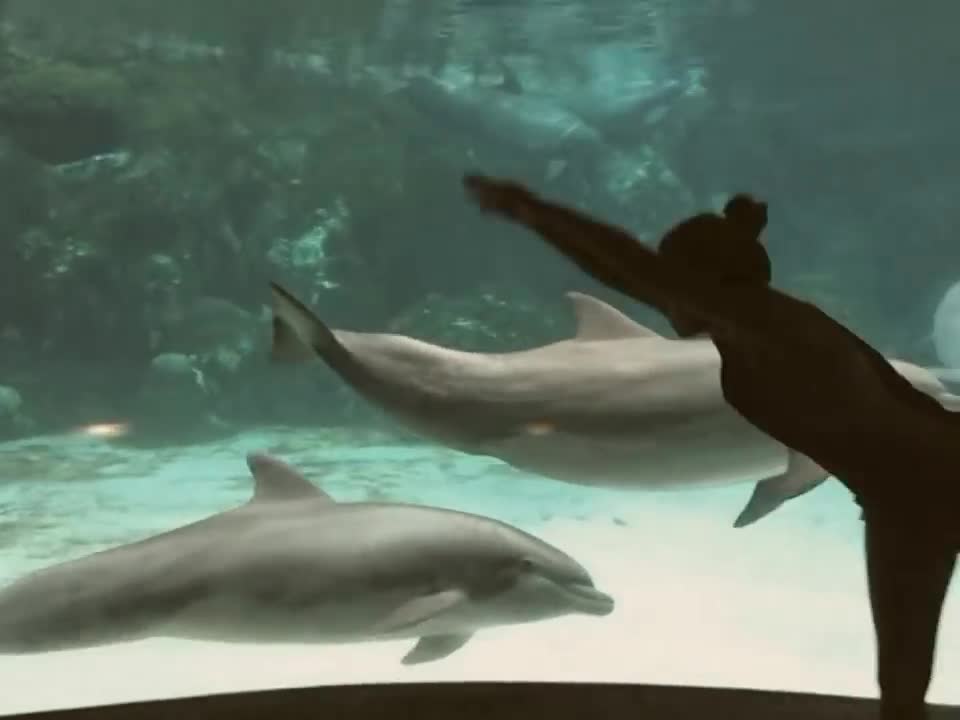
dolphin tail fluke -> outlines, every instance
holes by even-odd
[[[804,494],[818,486],[828,478],[828,473],[807,457],[789,450],[787,470],[782,474],[757,482],[748,503],[734,522],[734,527],[741,528],[752,524],[774,511],[788,500]]]
[[[311,347],[304,344],[292,329],[283,321],[275,317],[273,321],[271,352],[271,360],[278,363],[294,364],[303,363],[316,359],[316,353]]]
[[[291,363],[302,363],[314,360],[318,356],[325,357],[332,348],[341,348],[339,343],[331,330],[305,305],[291,293],[278,284],[272,282],[271,287],[273,320],[271,358],[274,362]]]
[[[450,634],[426,636],[420,638],[416,645],[402,658],[402,665],[416,665],[445,658],[461,648],[471,639],[473,633],[460,633],[458,634]]]

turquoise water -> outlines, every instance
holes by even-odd
[[[342,502],[371,499],[419,502],[484,514],[515,524],[569,551],[590,568],[598,584],[616,597],[617,609],[607,618],[572,617],[481,632],[467,647],[444,661],[405,668],[398,663],[411,641],[400,640],[342,645],[233,645],[162,638],[84,650],[0,658],[0,670],[8,682],[0,711],[9,712],[250,689],[370,682],[507,680],[592,681],[780,689],[873,696],[872,639],[859,545],[860,522],[843,489],[833,483],[792,502],[752,528],[734,532],[729,525],[749,493],[748,484],[688,493],[631,493],[593,490],[558,484],[509,469],[497,461],[472,457],[426,445],[403,445],[375,435],[277,428],[245,433],[227,441],[157,452],[122,449],[81,436],[38,438],[2,447],[0,463],[31,467],[22,481],[5,484],[0,499],[7,518],[2,571],[8,577],[171,529],[246,502],[252,486],[242,458],[249,451],[269,450],[297,465],[314,482]],[[957,702],[956,684],[949,680],[960,664],[960,605],[954,592],[946,611],[932,701]]]
[[[733,191],[750,190],[770,201],[769,246],[777,287],[816,302],[889,356],[937,370],[955,401],[960,367],[958,311],[940,298],[957,286],[956,137],[960,108],[953,100],[956,12],[930,5],[907,17],[899,4],[862,0],[834,6],[767,1],[386,0],[330,4],[306,0],[174,2],[0,0],[0,412],[0,583],[188,525],[249,502],[255,486],[244,458],[262,451],[286,462],[339,502],[415,503],[481,515],[517,527],[569,553],[617,603],[608,617],[572,615],[482,629],[463,648],[433,663],[402,665],[414,639],[328,644],[232,643],[164,637],[38,654],[0,654],[0,714],[241,690],[329,684],[491,680],[585,681],[757,688],[875,697],[873,642],[862,555],[860,510],[832,479],[745,528],[732,528],[758,478],[779,470],[735,467],[741,434],[698,424],[679,442],[642,412],[687,387],[666,373],[644,397],[630,375],[650,354],[611,344],[598,368],[552,387],[499,424],[456,408],[420,437],[408,419],[385,417],[328,367],[271,364],[269,281],[279,281],[335,329],[420,339],[432,348],[353,337],[373,365],[395,356],[410,360],[394,377],[419,389],[485,388],[489,417],[565,365],[548,363],[518,381],[495,355],[572,338],[576,325],[569,290],[594,295],[653,331],[670,334],[661,316],[598,287],[529,236],[478,214],[460,192],[464,171],[503,174],[625,226],[651,244],[680,217],[720,206]],[[654,457],[617,489],[593,487],[589,469],[573,484],[514,468],[483,450],[507,451],[509,441],[460,452],[436,438],[445,429],[469,425],[483,439],[513,430],[512,440],[547,442],[558,427],[536,410],[557,398],[590,404],[592,390],[602,404],[633,397],[634,433],[593,446],[597,471],[618,451]],[[941,629],[931,702],[960,704],[960,599],[955,578]],[[687,485],[674,493],[650,488],[680,479]],[[576,454],[570,437],[555,452]]]

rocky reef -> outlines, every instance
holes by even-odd
[[[648,120],[632,143],[594,145],[606,154],[603,177],[534,149],[526,156],[477,143],[469,133],[440,134],[408,96],[382,84],[343,80],[365,64],[362,36],[379,22],[382,2],[313,19],[312,32],[326,31],[324,43],[303,44],[299,61],[276,59],[284,43],[294,42],[307,21],[294,8],[258,14],[256,3],[238,3],[231,33],[211,1],[208,14],[192,15],[178,4],[127,2],[122,12],[105,0],[74,5],[0,1],[0,20],[9,17],[0,34],[0,287],[0,438],[114,419],[130,421],[151,438],[183,440],[248,424],[372,422],[364,406],[318,368],[275,370],[268,362],[267,282],[274,278],[292,287],[333,327],[399,332],[469,350],[512,350],[560,337],[570,331],[565,289],[596,290],[561,259],[507,227],[474,217],[459,192],[459,177],[467,167],[489,167],[530,180],[632,226],[643,238],[654,238],[674,220],[730,191],[729,182],[756,181],[784,198],[786,153],[810,158],[802,143],[785,149],[707,92],[695,112]],[[778,217],[783,239],[770,241],[784,286],[819,298],[875,340],[889,327],[874,301],[886,293],[883,277],[864,265],[861,238],[844,236],[843,249],[805,246],[801,263],[791,256],[815,224],[790,214]],[[132,19],[181,32],[144,39],[131,28]],[[726,134],[726,156],[707,136],[720,127]],[[418,58],[429,65],[448,61],[448,49]],[[860,290],[850,291],[844,273],[856,273]],[[734,154],[739,171],[720,181]],[[104,19],[97,32],[90,29],[91,16]],[[319,56],[323,72],[310,70]]]
[[[85,424],[103,418],[125,418],[150,437],[188,438],[249,422],[340,421],[357,413],[334,382],[317,390],[316,369],[282,378],[268,367],[269,314],[265,305],[268,279],[278,279],[297,289],[332,325],[423,334],[458,318],[455,333],[433,334],[454,344],[495,347],[510,331],[500,320],[534,326],[522,271],[515,271],[518,303],[484,232],[462,227],[457,181],[462,163],[448,147],[425,153],[403,139],[405,105],[393,107],[375,94],[331,85],[306,92],[288,75],[276,74],[268,105],[238,79],[235,68],[208,62],[189,66],[128,57],[119,62],[24,55],[0,77],[0,178],[7,191],[0,217],[5,242],[0,247],[0,383],[10,383],[0,398],[0,437]],[[482,319],[491,305],[490,285],[501,287],[496,324]],[[297,391],[296,382],[311,384],[310,392]]]

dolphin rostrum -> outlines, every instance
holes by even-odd
[[[574,338],[523,351],[486,354],[460,351],[393,334],[365,333],[331,329],[291,293],[273,282],[273,360],[280,362],[305,362],[319,357],[357,392],[418,435],[461,451],[496,457],[517,468],[569,483],[620,488],[679,489],[752,481],[756,484],[749,502],[734,523],[738,527],[747,526],[826,480],[829,474],[806,457],[790,451],[743,419],[723,398],[720,383],[720,357],[709,338],[675,340],[664,337],[590,295],[568,292],[578,324]],[[960,397],[951,395],[931,372],[910,363],[890,359],[891,364],[914,385],[952,410],[960,406]]]
[[[402,660],[406,665],[444,658],[463,646],[475,631],[485,627],[529,622],[575,613],[602,616],[613,612],[614,600],[596,588],[588,572],[564,552],[516,528],[486,517],[420,505],[371,502],[338,503],[281,460],[262,454],[250,454],[247,459],[256,487],[247,504],[157,536],[40,570],[0,590],[0,653],[29,653],[93,646],[160,636],[232,642],[328,643],[411,637],[420,639]]]

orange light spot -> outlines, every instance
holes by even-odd
[[[96,423],[85,426],[80,429],[81,432],[92,437],[104,438],[106,439],[119,437],[125,435],[129,432],[129,425],[126,423],[118,422],[116,423]]]
[[[542,436],[550,434],[557,429],[553,423],[546,421],[538,421],[536,422],[528,423],[525,427],[527,433],[536,436]]]

